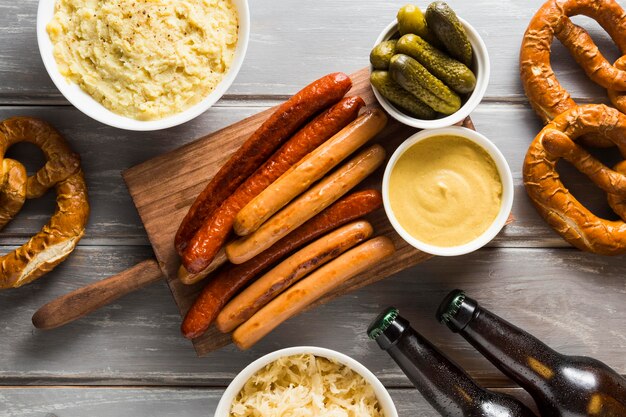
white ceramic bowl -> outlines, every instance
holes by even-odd
[[[514,197],[514,188],[511,170],[505,158],[496,146],[483,135],[473,130],[456,126],[422,131],[410,137],[398,147],[389,160],[384,173],[382,190],[384,207],[386,213],[393,227],[404,240],[412,246],[422,251],[433,255],[444,256],[457,256],[472,252],[486,245],[496,236],[505,225],[511,211]],[[483,148],[491,157],[494,161],[502,182],[503,190],[500,211],[490,227],[482,234],[475,239],[465,244],[459,246],[445,247],[431,245],[414,238],[400,223],[393,212],[389,199],[389,183],[391,172],[401,155],[418,142],[428,138],[443,135],[458,136],[468,139]]]
[[[53,46],[46,30],[46,25],[52,20],[54,13],[55,0],[40,0],[38,9],[37,22],[37,36],[39,48],[45,67],[53,82],[69,102],[86,115],[104,124],[123,129],[139,131],[154,131],[180,125],[200,115],[217,102],[232,84],[242,65],[246,52],[249,40],[250,22],[248,0],[233,0],[233,4],[237,7],[239,18],[239,27],[238,42],[232,64],[226,75],[215,89],[200,102],[184,111],[158,120],[142,121],[119,115],[107,109],[85,92],[76,84],[69,81],[59,72],[58,67],[53,55]]]
[[[459,20],[466,30],[468,37],[473,49],[473,62],[471,68],[476,77],[477,81],[474,91],[471,94],[465,101],[460,109],[451,115],[431,120],[419,119],[408,115],[393,105],[373,87],[374,94],[381,106],[395,119],[407,125],[422,129],[432,129],[450,126],[462,121],[476,108],[483,98],[486,92],[488,86],[490,75],[490,62],[487,47],[478,33],[468,22],[461,18]],[[383,31],[379,36],[374,45],[375,46],[382,42],[391,38],[397,31],[397,20],[393,20]],[[370,72],[374,70],[370,65]]]
[[[328,358],[345,365],[362,376],[373,388],[379,402],[383,410],[385,417],[399,417],[394,404],[388,392],[374,374],[357,361],[342,353],[333,350],[317,347],[302,346],[283,349],[270,353],[260,358],[253,362],[241,371],[232,381],[227,388],[218,404],[214,417],[229,417],[232,402],[251,376],[268,364],[282,357],[303,354],[312,354],[316,356]]]

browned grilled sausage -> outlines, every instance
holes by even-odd
[[[312,151],[330,138],[355,119],[360,109],[366,103],[359,97],[347,97],[321,114],[303,128],[284,144],[269,160],[241,185],[237,189],[224,203],[207,218],[191,240],[183,254],[183,264],[187,270],[197,273],[207,268],[222,247],[231,232],[235,217],[240,210],[292,166]]]
[[[304,224],[271,247],[252,259],[240,265],[227,264],[209,281],[188,312],[181,327],[184,336],[191,339],[202,335],[210,326],[224,305],[242,288],[256,276],[266,270],[272,265],[286,255],[328,232],[332,230],[378,209],[382,206],[382,198],[379,192],[375,190],[366,190],[351,194],[341,199]]]
[[[374,231],[371,224],[366,221],[357,221],[337,229],[321,237],[317,240],[298,251],[280,263],[254,282],[229,302],[219,314],[216,320],[216,326],[222,333],[228,333],[253,316],[256,312],[297,281],[354,246],[370,237]]]
[[[226,254],[232,263],[240,264],[252,258],[271,246],[289,233],[338,199],[376,170],[385,160],[385,150],[380,145],[376,144],[362,151],[341,167],[316,185],[275,215],[252,234],[229,243],[225,249]]]
[[[246,236],[257,230],[264,222],[317,181],[382,130],[386,125],[388,119],[385,113],[380,109],[376,109],[365,112],[357,119],[332,138],[311,153],[273,183],[246,205],[237,215],[233,226],[235,233],[241,236]]]
[[[204,279],[223,265],[228,262],[228,258],[227,258],[224,250],[223,249],[218,252],[209,266],[200,273],[191,273],[181,264],[177,272],[177,276],[179,280],[183,283],[187,285],[192,285]]]
[[[196,199],[179,227],[175,239],[175,246],[180,254],[208,216],[221,205],[224,200],[229,196],[258,168],[271,156],[274,151],[311,117],[317,113],[340,100],[351,87],[351,79],[344,73],[333,73],[320,78],[307,86],[284,103],[255,131],[229,160],[222,167]]]
[[[392,255],[396,249],[389,237],[379,236],[364,243],[348,251],[315,271],[285,291],[256,313],[233,332],[233,340],[236,346],[241,349],[248,349],[284,321],[298,314],[318,299],[334,290],[354,276],[374,266],[382,260]]]

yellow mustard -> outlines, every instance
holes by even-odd
[[[468,139],[458,136],[435,136],[421,141],[410,147],[397,161],[390,174],[389,197],[391,208],[397,220],[413,237],[427,244],[442,247],[458,246],[470,242],[486,231],[498,215],[501,205],[503,188],[501,179],[494,161],[484,149]]]

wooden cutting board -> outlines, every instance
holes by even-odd
[[[191,204],[222,165],[275,109],[269,109],[177,149],[124,171],[123,176],[144,225],[160,266],[167,279],[169,286],[182,315],[186,313],[203,285],[203,281],[191,287],[183,284],[176,277],[180,260],[173,244],[176,231]],[[368,216],[378,235],[388,235],[398,248],[395,255],[367,272],[355,277],[317,303],[322,303],[351,291],[380,280],[426,260],[432,257],[409,246],[394,232],[382,209]],[[418,130],[404,125],[389,117],[389,124],[374,140],[387,149],[387,159],[405,139]],[[231,342],[230,336],[221,334],[213,327],[203,336],[192,341],[197,353],[200,357]],[[353,86],[348,95],[360,95],[371,109],[378,106],[369,83],[369,69],[365,68],[351,75]],[[359,189],[370,188],[380,189],[384,166],[359,185]],[[463,125],[473,128],[469,117]]]

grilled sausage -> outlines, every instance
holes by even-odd
[[[231,331],[254,315],[261,308],[294,283],[321,266],[340,255],[357,244],[369,238],[373,232],[372,226],[367,221],[358,221],[342,227],[322,237],[295,253],[258,279],[226,305],[216,319],[216,327],[222,332],[226,333]]]
[[[283,322],[299,313],[323,296],[331,292],[353,277],[373,266],[394,253],[395,247],[389,238],[382,236],[370,240],[352,249],[320,268],[285,291],[256,313],[233,332],[233,341],[239,349],[248,349]]]
[[[341,199],[291,233],[267,250],[250,260],[240,265],[227,264],[210,280],[187,313],[182,325],[181,330],[185,337],[190,339],[200,336],[208,329],[223,306],[245,285],[280,259],[290,253],[305,245],[325,233],[378,209],[382,206],[382,199],[380,193],[375,190],[366,190],[351,194]]]
[[[222,248],[217,254],[214,258],[210,265],[199,273],[192,273],[187,270],[184,265],[181,264],[177,273],[178,279],[183,283],[187,285],[191,285],[196,283],[202,280],[227,262],[228,262],[225,252]]]
[[[283,237],[331,204],[377,169],[383,162],[385,158],[385,150],[379,145],[374,145],[361,152],[347,163],[301,196],[262,225],[257,231],[252,234],[229,243],[225,249],[227,256],[232,263],[239,264],[247,261],[271,246]]]
[[[175,246],[180,254],[208,216],[221,205],[224,200],[229,196],[285,141],[313,115],[339,101],[351,87],[351,79],[344,73],[334,73],[325,76],[308,85],[280,106],[246,141],[237,151],[221,168],[196,199],[181,224],[175,237]]]
[[[237,214],[234,225],[235,232],[241,236],[246,236],[257,230],[265,221],[299,195],[310,187],[313,183],[321,178],[333,168],[368,141],[383,129],[387,122],[387,116],[380,110],[374,110],[363,113],[360,117],[289,170],[250,202]]]
[[[365,105],[364,101],[359,97],[349,97],[344,99],[331,108],[327,110],[310,122],[283,145],[270,159],[242,184],[236,190],[224,203],[207,218],[191,240],[184,251],[182,259],[184,267],[192,273],[199,273],[208,267],[225,242],[231,232],[235,217],[240,210],[292,166],[312,151],[330,138],[355,119],[361,107]]]

